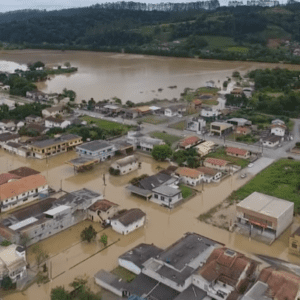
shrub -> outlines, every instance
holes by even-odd
[[[1,246],[5,246],[4,247],[8,246],[12,244],[11,242],[7,240],[3,240],[1,243]]]
[[[82,241],[87,241],[89,243],[93,240],[94,240],[97,234],[96,230],[94,229],[92,225],[89,225],[91,226],[85,228],[81,233],[80,236]]]
[[[116,176],[120,175],[120,170],[119,169],[115,169],[111,167],[109,169],[109,173],[112,175]]]

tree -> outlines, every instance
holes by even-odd
[[[6,247],[12,244],[11,242],[7,240],[3,240],[0,245],[4,247]]]
[[[36,244],[32,247],[32,251],[35,255],[35,259],[38,267],[39,267],[41,263],[45,262],[49,257],[48,253],[44,250],[42,248],[40,245],[41,244]]]
[[[51,300],[71,300],[71,298],[69,294],[62,285],[57,287],[52,289],[51,292]]]
[[[228,84],[227,80],[226,82],[225,80],[223,83],[223,88],[227,88]]]
[[[65,67],[70,68],[71,66],[70,62],[65,62],[64,65]]]
[[[7,277],[4,277],[1,283],[2,288],[5,290],[10,290],[15,288],[16,286],[12,281],[10,277],[9,276],[5,276]]]
[[[108,238],[106,234],[105,233],[101,236],[100,241],[104,246],[106,246],[108,242]]]
[[[94,229],[92,225],[89,225],[91,226],[85,228],[81,233],[80,236],[82,241],[87,241],[89,243],[96,238],[97,233],[95,229]]]
[[[64,87],[62,95],[65,97],[69,97],[70,99],[70,101],[75,101],[76,97],[76,92],[72,90],[68,90],[65,88]]]
[[[170,146],[168,145],[156,145],[158,146],[154,146],[154,147],[151,154],[155,160],[158,160],[163,161],[172,156],[172,150]]]
[[[134,107],[135,104],[133,104],[135,103],[129,100],[127,102],[126,100],[126,105],[129,107]]]

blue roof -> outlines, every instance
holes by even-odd
[[[145,299],[135,295],[131,295],[128,299],[129,300],[145,300]]]

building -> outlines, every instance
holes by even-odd
[[[151,200],[161,205],[166,206],[170,208],[174,208],[174,207],[177,203],[183,199],[182,193],[181,189],[178,188],[178,186],[173,185],[162,185],[152,189],[152,196]]]
[[[206,87],[209,88],[215,88],[215,82],[212,80],[208,80],[210,81],[206,81]]]
[[[198,170],[185,167],[180,167],[175,171],[175,175],[177,175],[180,179],[180,181],[187,185],[196,186],[200,184],[203,181],[204,175],[205,174]]]
[[[243,149],[231,147],[227,147],[226,150],[226,154],[230,156],[237,157],[244,159],[246,159],[250,157],[250,151]]]
[[[224,171],[228,171],[229,170],[231,166],[231,162],[225,160],[214,158],[206,158],[203,163],[205,167],[207,167],[215,169]]]
[[[217,119],[218,117],[221,113],[218,109],[213,108],[209,107],[206,107],[202,108],[201,112],[201,116],[204,118],[213,119]]]
[[[153,113],[152,112],[149,106],[142,106],[133,108],[136,112],[137,110],[138,115],[141,116],[149,114]]]
[[[256,6],[271,7],[278,6],[280,5],[279,1],[275,0],[248,0],[247,2],[247,6]]]
[[[139,138],[139,145],[140,149],[144,151],[148,151],[151,152],[153,150],[154,146],[163,145],[166,143],[162,140],[157,138],[153,138],[145,136]]]
[[[189,103],[188,107],[191,109],[198,111],[202,108],[202,101],[199,99],[195,99],[190,103]]]
[[[4,86],[0,86],[0,90],[5,91],[10,91],[10,86],[8,85],[2,85]]]
[[[242,88],[234,88],[230,93],[230,94],[235,96],[236,97],[241,97],[245,94],[244,93]]]
[[[285,125],[276,124],[272,124],[274,125],[271,125],[271,133],[272,135],[284,137],[286,130],[287,129]]]
[[[261,139],[261,142],[263,146],[269,147],[274,148],[272,147],[278,146],[283,139],[283,137],[274,135],[272,135]]]
[[[231,124],[220,122],[212,122],[210,125],[210,133],[219,135],[220,136],[228,135],[229,133],[233,131],[233,125]]]
[[[114,215],[118,213],[119,209],[119,205],[105,199],[101,199],[92,204],[88,209],[88,219],[92,220],[92,221],[101,223],[103,225],[107,224],[107,220],[111,219]]]
[[[0,174],[0,186],[11,181],[13,181],[17,179],[19,179],[22,177],[12,174],[7,173],[4,173]]]
[[[14,134],[9,132],[5,132],[5,133],[0,134],[0,147],[2,147],[9,142],[11,142],[18,143],[20,139],[20,138],[19,134]]]
[[[216,144],[214,142],[210,141],[205,141],[205,142],[198,144],[200,145],[198,145],[194,147],[197,149],[198,154],[202,157],[208,154],[214,150],[216,146]]]
[[[0,235],[11,242],[19,243],[22,236],[26,235],[28,238],[27,246],[31,245],[60,232],[86,219],[88,215],[87,211],[90,206],[97,201],[103,198],[102,194],[86,189],[82,189],[71,193],[67,193],[58,199],[53,198],[49,198],[18,210],[1,220],[0,225]]]
[[[206,122],[203,118],[199,117],[193,117],[187,121],[187,130],[193,131],[199,134],[200,134],[204,131],[206,126]]]
[[[252,131],[250,127],[242,126],[238,126],[236,129],[236,134],[242,135],[246,135],[251,134]]]
[[[183,139],[183,140],[179,142],[178,147],[181,149],[187,150],[188,149],[194,146],[195,146],[200,143],[201,139],[199,137],[195,136],[192,136],[188,137]]]
[[[138,169],[140,165],[138,157],[134,155],[132,155],[118,160],[114,162],[111,166],[114,170],[118,170],[120,171],[120,175],[124,175],[128,173]]]
[[[26,94],[26,98],[31,99],[35,101],[47,101],[49,99],[47,94],[44,93],[40,91],[27,91]]]
[[[128,143],[134,146],[134,150],[135,149],[138,147],[140,147],[140,138],[144,137],[144,133],[143,135],[140,131],[129,131],[127,134],[126,140],[127,142]]]
[[[146,219],[146,214],[142,211],[139,209],[134,208],[136,209],[133,209],[127,210],[119,215],[112,218],[111,223],[112,229],[117,232],[121,234],[126,235],[135,230],[145,225]]]
[[[241,6],[245,5],[243,3],[243,1],[229,1],[228,4],[229,7],[234,7]]]
[[[182,105],[175,105],[177,106],[172,106],[168,108],[165,108],[164,113],[165,116],[170,117],[175,117],[177,116],[182,117],[184,112],[186,111],[186,106]]]
[[[9,110],[12,110],[16,108],[16,104],[15,101],[7,99],[0,99],[0,106],[5,105],[7,105]],[[0,88],[1,90],[1,86]]]
[[[218,182],[222,176],[222,172],[219,171],[208,167],[199,167],[196,169],[204,174],[202,181],[206,183],[214,182]]]
[[[271,267],[267,267],[262,270],[259,276],[258,280],[252,287],[245,295],[241,300],[255,300],[259,299],[264,300],[298,300],[300,295],[300,277],[293,273],[288,272],[283,270],[277,270]]]
[[[272,122],[272,125],[285,125],[285,122],[279,119],[274,119],[276,120],[272,120],[271,124]]]
[[[48,193],[48,185],[45,177],[39,174],[33,175],[14,180],[1,185],[0,191],[1,211],[7,211],[16,207],[35,200],[39,199],[41,193]]]
[[[26,123],[38,123],[42,122],[43,118],[42,120],[42,117],[34,115],[30,115],[25,118]]]
[[[122,109],[121,114],[122,112],[123,117],[129,119],[134,119],[138,117],[138,112],[136,110],[132,109]]]
[[[294,203],[289,201],[284,200],[257,192],[254,192],[236,205],[237,226],[241,226],[241,228],[251,231],[252,236],[255,234],[263,236],[270,237],[274,240],[278,237],[290,226],[293,221]]]
[[[290,234],[289,241],[289,253],[295,254],[296,255],[300,255],[300,227],[298,227],[296,231],[291,235]]]
[[[30,156],[30,152],[29,149],[22,144],[13,142],[8,142],[2,146],[2,148],[10,153],[18,155],[24,157]]]
[[[43,159],[47,157],[55,155],[66,152],[72,150],[77,146],[81,144],[82,144],[82,137],[77,135],[71,134],[66,134],[56,138],[43,140],[34,142],[30,145],[28,147],[31,151],[31,155],[36,158]]]
[[[206,291],[208,296],[214,299],[226,299],[232,296],[232,299],[238,299],[239,295],[243,293],[243,289],[249,285],[251,276],[256,272],[257,263],[243,254],[224,247],[223,247],[212,250],[213,251],[204,264],[194,276],[193,283],[199,288]]]
[[[154,106],[150,106],[149,109],[151,110],[152,114],[157,115],[165,114],[164,113],[164,109],[162,107]]]
[[[248,126],[252,125],[252,122],[246,119],[242,118],[232,118],[228,120],[227,119],[227,123],[229,123],[236,126],[242,126],[240,127]]]
[[[59,118],[56,118],[51,116],[45,119],[45,127],[47,128],[51,128],[58,127],[63,129],[71,125],[71,123],[70,121]]]
[[[27,131],[33,131],[37,133],[39,135],[44,135],[49,129],[47,128],[43,125],[36,123],[28,123],[30,124],[26,124],[25,127]]]
[[[66,110],[65,110],[64,106],[58,105],[57,106],[53,106],[45,109],[41,111],[43,112],[42,113],[43,117],[47,118],[48,117],[53,116],[51,117],[56,117],[58,115],[62,115],[64,114]]]
[[[24,247],[12,244],[8,246],[0,246],[0,280],[2,281],[5,277],[9,277],[13,283],[17,281],[27,277],[27,272],[26,265],[27,267],[26,256],[26,252]]]
[[[121,110],[122,109],[118,106],[116,105],[106,104],[108,105],[104,105],[101,110],[102,113],[107,114],[115,114],[120,112]]]
[[[21,167],[16,169],[15,169],[8,172],[10,174],[15,175],[19,177],[27,177],[33,175],[40,174],[40,172],[28,167]]]
[[[152,257],[155,257],[163,251],[163,250],[159,248],[152,244],[146,244],[142,243],[121,255],[118,259],[118,264],[122,267],[128,270],[137,275],[141,274],[142,269],[145,262]]]
[[[76,147],[76,152],[77,152],[79,156],[84,157],[94,158],[99,160],[100,161],[104,161],[114,156],[116,151],[115,146],[103,140],[94,140],[96,141],[88,142]]]

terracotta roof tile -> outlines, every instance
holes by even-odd
[[[25,177],[33,175],[40,174],[40,172],[35,170],[28,167],[22,167],[15,169],[8,172],[9,174],[13,174],[21,177]]]
[[[4,173],[2,174],[0,174],[0,185],[2,185],[6,183],[10,180],[15,179],[20,179],[21,177],[14,174]]]
[[[2,185],[0,191],[0,201],[19,195],[30,190],[32,190],[39,187],[47,184],[46,178],[42,175],[38,174],[37,175],[33,175],[19,179],[20,180],[13,181]]]
[[[198,170],[185,167],[180,167],[182,168],[178,168],[175,172],[176,174],[180,176],[184,176],[194,178],[198,178],[202,173],[202,172]]]
[[[118,206],[118,204],[116,204],[105,199],[101,200],[99,200],[97,201],[89,207],[89,210],[96,211],[98,210],[106,212],[109,209],[114,206]]]
[[[214,165],[225,166],[231,162],[225,160],[214,158],[206,158],[204,162],[206,162]]]
[[[185,147],[189,145],[191,145],[198,142],[200,140],[199,138],[195,136],[190,136],[192,137],[188,137],[183,140],[180,142],[180,146]]]
[[[138,209],[131,209],[113,218],[115,220],[117,220],[125,226],[127,226],[139,220],[146,215],[142,210]]]
[[[245,155],[248,153],[248,150],[237,148],[231,147],[227,147],[226,150],[227,153],[235,154],[244,156]]]
[[[216,170],[208,167],[198,167],[197,170],[198,170],[204,174],[207,175],[215,176],[219,171]]]

